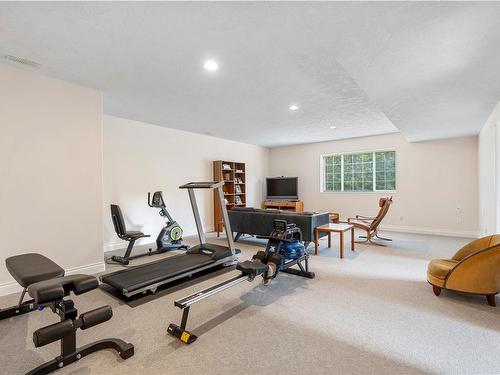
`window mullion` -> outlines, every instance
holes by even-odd
[[[326,176],[326,169],[325,156],[323,155],[320,160],[320,168],[321,178],[320,185],[321,192],[325,192],[326,190],[326,186],[325,182]]]
[[[344,189],[344,156],[342,153],[341,158],[341,190],[343,193]]]
[[[373,152],[372,160],[373,178],[373,191],[376,191],[376,154],[377,153]]]

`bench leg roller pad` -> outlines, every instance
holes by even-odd
[[[65,336],[74,332],[74,325],[72,320],[68,319],[68,320],[63,321],[41,328],[37,330],[33,333],[33,340],[35,347],[39,347],[44,346],[50,343],[60,340]]]
[[[82,323],[80,328],[83,330],[87,329],[107,321],[111,319],[113,315],[111,306],[104,306],[81,314],[79,318]]]

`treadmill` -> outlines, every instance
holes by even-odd
[[[232,233],[225,203],[223,189],[224,181],[218,182],[193,182],[180,186],[180,189],[187,189],[191,204],[196,224],[200,244],[192,247],[183,254],[172,256],[167,258],[100,276],[101,282],[114,288],[127,297],[149,291],[156,292],[157,288],[166,283],[210,269],[216,269],[219,265],[228,266],[237,264],[240,250],[235,249]],[[207,243],[198,208],[194,191],[196,189],[214,189],[220,202],[228,246]]]

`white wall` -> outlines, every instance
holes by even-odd
[[[208,181],[213,179],[213,170],[212,161],[221,160],[246,162],[247,205],[260,206],[263,196],[264,180],[268,173],[268,149],[251,145],[144,123],[110,116],[104,116],[104,197],[103,202],[104,242],[106,250],[124,247],[125,243],[116,237],[111,221],[109,205],[115,203],[120,205],[129,229],[136,229],[152,235],[150,239],[143,239],[141,243],[154,242],[159,231],[164,224],[164,220],[158,215],[158,210],[147,206],[147,191],[162,190],[168,210],[184,229],[186,235],[196,234],[196,229],[187,191],[177,188],[181,185],[191,181]],[[210,191],[196,191],[199,206],[207,231],[213,230],[213,197]]]
[[[378,211],[378,198],[387,194],[375,193],[349,193],[345,192],[329,193],[320,193],[320,154],[337,153],[391,149],[396,149],[397,177],[397,191],[393,195],[394,202],[384,222],[384,228],[402,231],[476,237],[478,230],[478,154],[477,137],[471,137],[412,143],[407,142],[400,133],[344,140],[274,148],[270,152],[270,175],[299,176],[299,194],[305,205],[305,210],[339,212],[343,219],[357,214],[374,215]]]
[[[500,132],[497,127],[500,123],[500,102],[488,119],[481,131],[479,137],[479,178],[480,224],[479,224],[481,235],[486,235],[496,233],[500,233],[500,140]]]
[[[86,272],[95,272],[103,269],[102,244],[102,96],[98,92],[5,65],[0,65],[0,176],[1,180],[0,187],[0,294],[11,292],[18,288],[3,264],[6,257],[27,252],[38,252],[47,256],[67,270],[82,270]]]

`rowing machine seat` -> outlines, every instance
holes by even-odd
[[[254,277],[263,273],[267,271],[269,267],[265,264],[257,260],[252,261],[248,260],[245,261],[239,263],[236,265],[236,269],[240,271],[244,274],[250,276],[254,276]]]
[[[6,267],[14,279],[24,288],[28,287],[31,284],[58,277],[64,276],[64,269],[48,258],[40,254],[34,253],[29,253],[10,257],[5,260]]]
[[[28,286],[28,292],[38,305],[54,302],[61,300],[71,292],[77,295],[85,293],[98,287],[98,281],[94,276],[77,274],[38,282]]]

